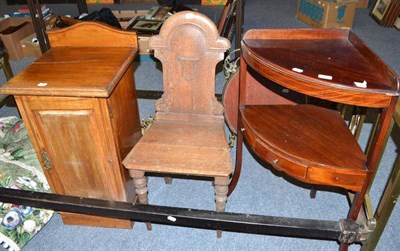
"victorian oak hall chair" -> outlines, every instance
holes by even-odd
[[[140,203],[148,204],[146,172],[166,174],[166,184],[171,181],[168,177],[175,175],[206,177],[214,179],[215,191],[216,211],[224,211],[227,198],[229,180],[233,169],[227,140],[224,128],[223,105],[216,100],[215,93],[215,72],[216,64],[223,59],[224,55],[230,44],[228,40],[219,36],[216,26],[208,17],[196,12],[185,11],[173,15],[163,25],[159,34],[150,38],[149,45],[154,50],[154,54],[163,64],[163,76],[164,94],[156,103],[156,116],[152,125],[123,161],[124,166],[128,169],[130,174],[133,179],[136,193]],[[146,227],[151,228],[150,222]]]

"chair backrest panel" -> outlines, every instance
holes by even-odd
[[[208,18],[202,14],[195,12],[185,12],[176,13],[168,19],[162,27],[159,35],[153,36],[150,40],[150,46],[154,51],[154,55],[162,62],[163,70],[164,93],[161,99],[157,101],[156,108],[157,112],[170,113],[177,113],[207,115],[223,115],[223,106],[216,100],[215,93],[215,72],[216,64],[223,59],[225,51],[231,46],[228,40],[219,36],[218,31],[214,23]]]

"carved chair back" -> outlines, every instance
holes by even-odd
[[[200,13],[188,11],[184,11],[173,15],[176,17],[167,20],[162,27],[159,35],[151,37],[149,44],[154,51],[154,55],[162,62],[163,70],[163,75],[164,95],[156,102],[157,117],[162,113],[165,119],[167,117],[184,115],[185,118],[194,119],[205,116],[222,116],[223,112],[223,106],[216,100],[215,93],[215,74],[216,64],[224,58],[224,54],[230,46],[230,42],[227,39],[220,37],[217,29],[214,23],[207,17]]]

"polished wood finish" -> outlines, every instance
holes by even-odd
[[[341,116],[337,111],[321,108],[311,105],[250,105],[241,109],[241,114],[245,138],[254,151],[278,170],[282,170],[289,175],[297,179],[308,183],[317,184],[337,185],[355,191],[360,191],[367,173],[365,169],[366,158]]]
[[[230,47],[229,41],[219,36],[216,26],[210,19],[199,13],[187,11],[174,14],[164,24],[159,35],[150,38],[150,46],[154,50],[154,54],[163,64],[164,93],[156,103],[156,115],[154,123],[123,161],[124,166],[130,171],[140,203],[148,203],[146,178],[144,176],[144,172],[152,172],[170,175],[188,175],[214,178],[216,199],[216,211],[223,211],[227,200],[228,185],[232,167],[228,144],[224,129],[223,106],[217,100],[214,94],[215,82],[215,68],[217,63],[223,59],[225,51]]]
[[[52,48],[57,47],[79,47],[83,45],[86,47],[117,47],[130,48],[138,46],[137,35],[135,32],[131,32],[118,29],[115,28],[102,23],[94,22],[90,22],[90,25],[85,25],[86,22],[82,22],[74,25],[66,29],[55,30],[48,33],[48,37]],[[84,34],[89,32],[90,36],[83,36],[80,34]]]
[[[117,30],[113,33],[111,28],[94,23],[83,23],[72,28],[48,34],[53,44],[50,50],[1,88],[2,93],[13,94],[51,188],[52,192],[83,197],[132,202],[135,196],[129,174],[122,165],[122,160],[141,137],[141,131],[133,75],[132,61],[137,52],[137,45],[134,41],[129,43],[116,43],[112,48],[109,40],[96,40],[97,46],[89,43],[87,47],[85,43],[104,32],[108,36],[115,36],[117,41],[131,41],[132,34],[127,32],[124,34]],[[131,221],[62,213],[64,223],[69,224],[131,228]],[[73,46],[69,47],[61,38],[66,38]],[[81,38],[82,44],[74,40],[77,36]],[[71,34],[70,38],[64,34]]]
[[[24,95],[43,95],[44,92],[53,96],[67,96],[74,97],[78,96],[85,97],[108,97],[117,85],[125,72],[130,66],[134,56],[132,52],[132,48],[92,48],[83,46],[68,48],[56,47],[45,54],[12,80],[12,85],[5,85],[2,90],[2,93]],[[44,86],[38,86],[39,83],[45,83]]]
[[[277,169],[303,182],[337,187],[352,191],[355,195],[347,217],[352,220],[356,220],[363,203],[366,191],[372,181],[379,159],[379,154],[386,138],[399,93],[399,80],[395,73],[353,33],[347,30],[336,30],[285,29],[281,30],[251,30],[245,34],[242,43],[242,55],[240,69],[238,134],[237,169],[241,169],[241,146],[243,138],[259,157]],[[247,80],[247,75],[252,69],[271,81],[289,89],[311,96],[331,101],[366,107],[382,108],[378,126],[367,155],[362,152],[356,140],[337,111],[310,105],[274,105],[262,103],[256,104],[248,101],[246,97],[252,82]],[[347,245],[341,245],[342,250],[346,249]],[[357,82],[366,84],[361,86]]]
[[[318,29],[297,29],[293,30],[252,30],[246,33],[242,43],[243,55],[248,65],[267,78],[285,87],[317,98],[354,105],[382,108],[389,106],[391,102],[390,96],[398,96],[397,90],[399,83],[395,72],[391,69],[357,37],[350,30],[326,30],[322,32]],[[357,87],[354,82],[363,82],[364,80],[368,83],[366,88]],[[318,78],[319,74],[332,76],[333,80],[326,80]],[[294,72],[293,68],[303,69],[302,73]]]
[[[283,87],[267,79],[256,72],[250,69],[246,74],[246,88],[244,100],[246,104],[270,105],[277,104],[287,104],[306,103],[306,96]],[[229,128],[232,132],[236,134],[238,119],[238,111],[237,113],[239,94],[239,70],[230,77],[224,87],[222,98],[222,102],[225,109],[224,117]]]

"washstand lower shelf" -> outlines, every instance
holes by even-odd
[[[256,154],[276,168],[299,180],[315,184],[330,185],[334,184],[355,191],[360,191],[368,171],[365,169],[366,157],[341,116],[337,111],[310,105],[249,105],[240,109],[242,121],[241,129],[247,142]]]

